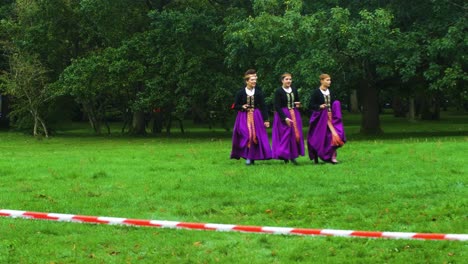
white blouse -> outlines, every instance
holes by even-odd
[[[246,87],[245,90],[247,95],[249,96],[253,96],[255,93],[255,88],[251,89],[251,90]]]
[[[292,92],[292,88],[290,87],[286,88],[282,87],[285,92],[289,94],[290,93]]]
[[[330,95],[330,90],[328,89],[324,91],[321,89],[319,89],[324,96],[326,96]]]

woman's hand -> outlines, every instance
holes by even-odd
[[[270,122],[269,121],[265,121],[264,124],[265,127],[268,128],[270,127]]]
[[[326,104],[322,104],[321,106],[320,104],[320,109],[322,109],[326,108]]]
[[[291,118],[286,118],[285,120],[286,124],[290,127],[293,123],[293,120],[289,119]]]

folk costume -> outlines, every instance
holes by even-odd
[[[335,163],[337,153],[337,149],[344,145],[346,139],[342,119],[341,106],[340,101],[333,99],[328,88],[325,92],[319,88],[314,90],[310,99],[309,107],[312,111],[309,123],[309,129],[307,137],[307,142],[309,158],[317,163],[319,158],[323,160],[323,161]],[[327,104],[323,110],[319,107],[323,104]]]
[[[234,109],[238,111],[233,131],[231,159],[238,159],[243,158],[249,160],[265,160],[273,158],[267,132],[263,122],[268,122],[268,114],[263,93],[261,90],[254,88],[250,90],[246,88],[238,91],[235,98]],[[242,108],[244,104],[248,104],[247,109]]]
[[[286,162],[290,160],[295,164],[295,160],[299,155],[304,156],[304,142],[302,128],[302,119],[299,110],[296,108],[295,103],[300,101],[298,93],[296,89],[291,87],[287,88],[288,89],[281,87],[275,91],[274,98],[274,105],[275,109],[274,120],[272,131],[272,150],[274,159],[280,159]],[[292,120],[291,126],[288,126],[286,122],[286,117]]]

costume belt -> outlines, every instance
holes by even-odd
[[[249,133],[249,138],[248,145],[246,146],[250,147],[252,142],[255,144],[259,143],[258,142],[255,129],[254,114],[254,108],[249,108],[247,111],[247,125]]]
[[[289,112],[291,116],[292,122],[293,120],[293,125],[295,136],[296,142],[300,142],[300,135],[297,124],[296,119],[294,108],[290,108],[292,109],[289,109]]]
[[[332,123],[332,112],[328,112],[328,119],[327,124],[332,134],[332,140],[331,145],[334,146],[339,146],[337,147],[344,145],[344,143],[340,137],[339,136],[334,127]]]

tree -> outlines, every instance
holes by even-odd
[[[78,18],[79,33],[73,40],[75,60],[61,73],[60,80],[53,85],[58,94],[68,94],[73,96],[86,114],[95,133],[101,133],[102,123],[107,126],[106,113],[111,109],[118,109],[122,114],[124,120],[131,111],[130,100],[135,97],[136,89],[140,89],[143,82],[141,76],[144,59],[139,56],[132,58],[128,51],[133,49],[129,46],[135,47],[133,38],[138,40],[138,33],[143,32],[149,25],[149,18],[147,14],[153,1],[145,1],[116,0],[111,1],[81,1],[76,13]],[[144,123],[140,123],[133,127],[132,132],[137,134],[144,133]],[[141,115],[135,115],[135,120],[142,120]]]
[[[277,76],[287,71],[294,74],[294,83],[300,90],[304,103],[308,100],[309,91],[318,86],[317,76],[325,71],[333,76],[333,91],[342,101],[353,95],[358,95],[362,118],[361,132],[378,134],[381,130],[379,116],[380,100],[384,97],[414,105],[409,111],[424,118],[437,118],[441,102],[448,98],[460,108],[467,103],[466,72],[466,12],[468,4],[460,0],[364,1],[238,0],[105,0],[101,1],[81,0],[5,0],[0,3],[0,49],[4,55],[0,60],[0,74],[7,74],[13,54],[24,54],[15,59],[25,59],[17,65],[31,65],[33,57],[47,75],[36,82],[48,81],[58,95],[67,95],[48,102],[51,107],[40,109],[45,123],[49,123],[54,106],[72,96],[86,114],[94,130],[99,133],[107,118],[109,112],[119,113],[132,124],[128,132],[144,135],[149,115],[157,108],[160,118],[159,128],[165,119],[166,131],[170,131],[172,120],[182,120],[189,117],[198,122],[209,122],[214,114],[226,118],[234,93],[242,84],[241,74],[248,68],[257,68],[260,85],[270,100],[276,87],[280,85]],[[398,114],[404,116],[406,109],[400,107]],[[29,113],[18,111],[25,116],[22,120],[28,120]]]
[[[468,8],[468,3],[459,0],[445,1],[440,0],[430,1],[420,1],[415,2],[401,1],[388,1],[388,7],[394,12],[396,25],[401,28],[402,32],[411,39],[412,45],[410,59],[401,58],[411,67],[406,67],[402,75],[403,84],[411,91],[410,98],[411,105],[420,105],[416,110],[410,108],[410,112],[419,113],[422,119],[438,119],[441,105],[447,100],[459,108],[468,100],[464,95],[468,94],[465,83],[467,77],[466,70],[467,66],[466,53],[467,45],[466,26],[466,12]]]
[[[435,92],[436,95],[443,93],[447,96],[443,97],[436,97],[437,102],[437,106],[444,100],[451,100],[457,107],[462,108],[464,103],[468,102],[468,87],[465,85],[468,80],[468,76],[467,72],[468,66],[468,61],[466,53],[468,46],[468,37],[466,33],[468,29],[466,17],[464,17],[448,28],[445,35],[430,42],[428,46],[428,53],[431,59],[427,69],[424,73],[424,77],[429,83],[429,90]],[[429,116],[426,115],[426,119],[432,117],[438,117],[438,110],[428,112]]]
[[[222,116],[229,111],[232,89],[230,77],[226,78],[226,73],[223,65],[222,46],[222,37],[206,33],[220,30],[218,23],[221,18],[217,14],[205,1],[194,1],[191,8],[184,5],[183,11],[179,11],[177,4],[161,12],[155,11],[150,14],[151,23],[144,32],[135,34],[126,40],[121,41],[118,46],[99,50],[73,62],[62,74],[59,82],[54,85],[60,93],[72,95],[83,107],[97,133],[105,114],[105,109],[117,107],[123,115],[132,116],[130,132],[134,134],[146,134],[146,116],[153,112],[153,109],[160,109],[166,123],[166,129],[169,134],[173,117],[180,122],[189,114],[204,113],[204,117],[207,121],[209,111],[213,109],[221,110],[218,114]],[[199,10],[194,7],[204,7]]]
[[[82,106],[95,133],[100,134],[102,125],[105,120],[106,109],[110,106],[115,93],[109,79],[108,71],[110,60],[105,56],[98,54],[93,56],[89,56],[85,58],[76,60],[68,67],[64,71],[61,75],[59,80],[51,86],[57,96],[62,95],[70,95]]]
[[[99,1],[91,0],[81,0],[77,15],[79,18],[79,32],[81,55],[111,47],[117,48],[125,41],[130,39],[137,33],[143,32],[149,27],[149,18],[147,14],[152,6],[148,4],[154,1],[132,0],[103,0]]]
[[[11,103],[13,114],[10,116],[15,118],[16,127],[38,127],[38,123],[43,123],[43,129],[45,133],[50,120],[54,115],[56,100],[47,100],[48,106],[36,108],[35,103],[22,100],[22,96],[26,94],[24,85],[29,84],[34,85],[29,89],[35,89],[39,91],[46,90],[47,82],[55,80],[68,63],[71,57],[71,45],[70,36],[77,35],[73,21],[73,9],[76,5],[76,1],[55,0],[47,1],[25,0],[17,0],[9,6],[7,14],[1,22],[1,48],[8,57],[9,67],[4,71],[8,74],[9,86],[9,93],[18,95],[12,98]],[[18,73],[26,74],[23,82]],[[31,110],[35,118],[29,117]],[[62,113],[67,111],[61,108]],[[30,78],[38,78],[37,81]],[[39,67],[35,70],[31,68]],[[20,89],[15,91],[12,89]]]
[[[367,11],[361,11],[358,18],[353,18],[349,10],[341,8],[333,8],[328,11],[321,11],[308,15],[301,14],[302,8],[300,1],[288,1],[286,5],[281,5],[279,1],[269,0],[277,5],[262,5],[264,1],[254,2],[259,4],[254,6],[257,16],[247,18],[229,26],[225,38],[228,55],[227,61],[229,66],[237,68],[254,67],[267,76],[271,76],[267,83],[277,83],[273,76],[278,76],[285,71],[293,72],[296,86],[316,87],[318,82],[317,78],[320,73],[329,72],[335,78],[334,91],[339,94],[344,92],[345,83],[357,87],[361,98],[361,103],[363,107],[361,129],[362,133],[380,133],[378,87],[378,83],[395,74],[395,67],[394,62],[400,39],[398,30],[392,27],[392,15],[385,10]],[[270,95],[275,87],[265,85]],[[305,95],[302,100],[307,99],[307,93],[304,89]]]
[[[74,10],[78,4],[78,1],[55,0],[42,1],[36,0],[17,0],[15,4],[15,14],[11,18],[13,28],[10,35],[11,45],[14,45],[16,49],[31,54],[37,54],[38,58],[45,67],[51,70],[47,72],[52,80],[56,79],[61,72],[70,62],[70,60],[73,56],[73,44],[71,40],[79,34],[76,25],[76,17]]]
[[[361,19],[350,30],[350,38],[345,51],[351,62],[351,66],[350,71],[358,72],[357,81],[360,84],[358,90],[361,94],[362,114],[361,133],[368,134],[379,133],[381,132],[379,116],[379,107],[378,84],[386,79],[391,77],[395,74],[396,70],[394,63],[400,42],[399,30],[392,27],[392,15],[387,11],[380,9],[373,12],[365,11],[360,12]]]
[[[2,76],[6,93],[12,96],[15,108],[10,115],[14,118],[16,118],[18,123],[24,122],[25,116],[23,113],[28,113],[32,119],[33,123],[33,135],[36,136],[43,134],[46,138],[50,135],[44,117],[47,103],[51,100],[52,96],[47,87],[47,70],[41,64],[38,58],[28,54],[16,53],[9,57],[11,68],[8,74]]]
[[[220,114],[224,115],[229,109],[232,99],[232,90],[236,88],[232,76],[229,76],[223,64],[224,60],[222,44],[222,38],[220,25],[222,21],[217,12],[205,1],[192,1],[190,5],[186,4],[181,12],[176,6],[161,12],[154,12],[150,14],[152,20],[151,29],[147,33],[147,38],[144,50],[148,65],[147,69],[154,75],[145,81],[143,91],[140,95],[138,101],[146,104],[147,109],[160,108],[166,122],[166,131],[169,132],[173,118],[181,122],[187,114],[195,115],[202,114],[201,118],[207,120],[209,111],[215,109],[220,110]]]

